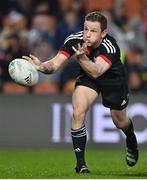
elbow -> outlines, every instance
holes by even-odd
[[[94,74],[93,72],[93,79],[96,79],[104,73],[105,73],[105,72],[107,69],[102,68],[104,69],[99,69],[97,72],[96,70]]]
[[[97,79],[101,74],[101,73],[99,69],[95,69],[95,72],[94,70],[92,74],[91,74],[93,79]]]
[[[93,80],[94,79],[96,79],[101,75],[99,73],[96,73],[92,75]]]

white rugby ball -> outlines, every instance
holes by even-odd
[[[8,71],[11,78],[17,83],[21,85],[28,86],[32,86],[36,84],[37,84],[39,77],[38,71],[35,68],[31,63],[24,59],[17,58],[19,59],[13,59],[15,60],[11,61],[8,67]]]

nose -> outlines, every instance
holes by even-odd
[[[89,31],[86,32],[86,37],[90,38],[89,37],[91,36],[91,32]]]

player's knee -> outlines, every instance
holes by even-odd
[[[112,112],[111,114],[113,121],[115,125],[118,129],[125,129],[123,128],[127,127],[128,123],[127,119],[119,113],[115,112]]]
[[[73,110],[73,117],[75,121],[83,121],[83,120],[85,117],[85,112],[77,108]]]
[[[127,125],[125,121],[120,121],[122,122],[116,121],[118,122],[115,122],[116,127],[119,129],[125,129]]]

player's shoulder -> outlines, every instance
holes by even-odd
[[[108,34],[103,38],[101,45],[101,48],[108,53],[113,54],[118,53],[116,52],[120,49],[119,48],[116,41],[113,37]]]
[[[83,31],[79,31],[79,32],[74,33],[70,35],[64,40],[64,44],[68,43],[72,43],[83,40]]]

